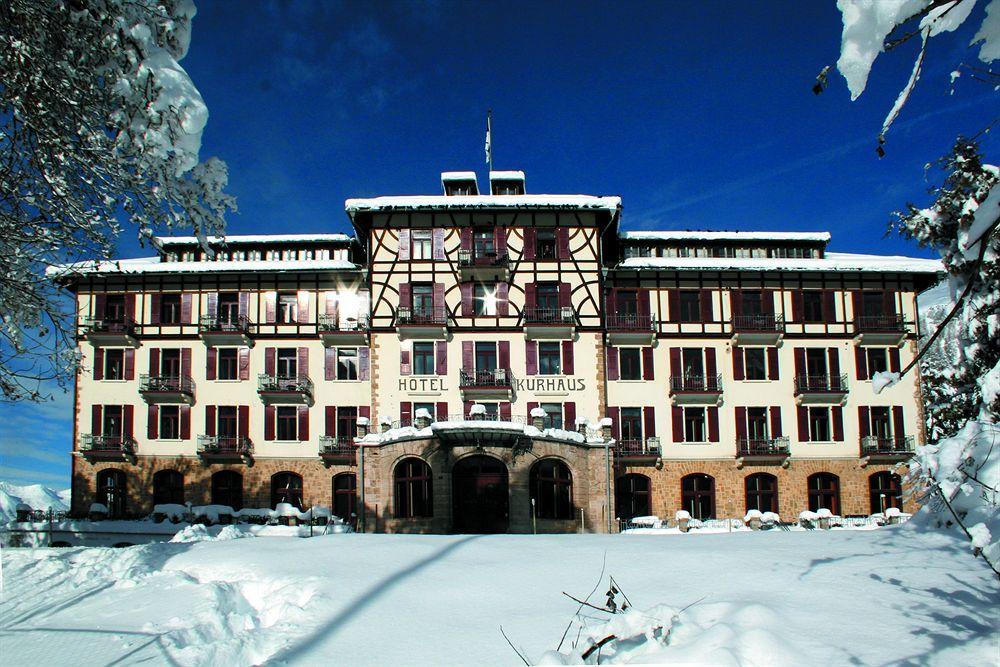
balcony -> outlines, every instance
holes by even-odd
[[[506,252],[483,248],[474,248],[470,250],[460,250],[458,254],[458,261],[462,281],[468,281],[473,280],[506,282],[509,278],[509,258]]]
[[[576,314],[572,307],[561,307],[559,308],[535,308],[525,309],[523,318],[525,329],[525,334],[528,340],[572,339],[576,325]]]
[[[252,454],[253,450],[253,444],[247,436],[217,436],[199,435],[197,454],[204,464],[217,463],[243,463],[249,466],[253,464]]]
[[[213,315],[204,315],[199,318],[199,335],[207,346],[231,345],[252,346],[253,342],[250,334],[252,325],[246,316],[226,317],[221,318]]]
[[[760,464],[773,463],[784,464],[790,455],[789,440],[787,436],[771,438],[742,438],[737,441],[737,464],[739,468],[746,464]]]
[[[670,381],[670,395],[675,405],[718,405],[721,401],[722,394],[721,373],[713,376],[694,375],[682,376],[671,376]]]
[[[811,404],[841,404],[848,394],[847,375],[835,375],[823,374],[821,375],[799,375],[795,377],[795,395],[800,405]]]
[[[100,435],[82,434],[80,438],[80,453],[88,462],[105,461],[126,461],[130,463],[135,463],[135,453],[136,443],[133,437],[117,435]]]
[[[326,467],[333,465],[355,465],[357,456],[357,447],[351,438],[334,436],[321,436],[319,440],[319,455]]]
[[[82,322],[83,336],[96,347],[107,346],[121,346],[138,347],[138,330],[135,320],[128,318],[103,319],[91,318],[85,318]]]
[[[856,340],[859,345],[900,345],[905,339],[908,332],[902,316],[896,315],[866,315],[856,317],[854,321]]]
[[[660,439],[656,437],[651,437],[644,440],[638,439],[624,439],[617,441],[614,445],[614,454],[616,462],[622,465],[654,465],[661,456]]]
[[[195,386],[192,378],[185,376],[162,376],[140,375],[140,381],[139,392],[148,404],[162,404],[185,403],[189,405],[194,404]]]
[[[369,320],[367,315],[343,318],[337,315],[329,315],[321,314],[319,318],[318,331],[325,347],[334,347],[342,345],[364,345],[368,344]]]
[[[415,309],[401,306],[397,309],[396,322],[396,328],[400,339],[429,339],[442,340],[446,339],[448,319],[444,308],[427,310]]]
[[[860,454],[865,463],[873,463],[884,462],[889,463],[903,461],[911,457],[914,450],[914,436],[863,436],[861,440]]]
[[[265,405],[280,403],[284,404],[293,403],[312,405],[313,401],[313,383],[309,377],[305,376],[290,377],[262,374],[258,378],[258,393]]]
[[[739,315],[731,317],[731,326],[733,337],[733,343],[737,345],[775,345],[780,341],[784,333],[785,326],[783,316],[771,314],[758,314],[756,315]]]
[[[489,370],[468,370],[464,369],[460,371],[460,388],[462,392],[463,400],[498,400],[507,401],[511,400],[513,392],[513,378],[510,369],[504,368]]]
[[[651,315],[609,315],[604,318],[608,337],[608,343],[613,346],[620,345],[638,345],[645,346],[652,345],[656,335],[655,323]]]

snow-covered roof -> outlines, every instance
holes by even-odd
[[[50,277],[70,277],[76,275],[118,274],[123,275],[146,274],[188,274],[230,272],[287,272],[310,271],[351,271],[360,270],[360,266],[351,262],[340,260],[256,260],[165,262],[156,257],[105,261],[88,261],[49,267],[45,273]]]
[[[210,244],[222,243],[239,244],[267,244],[312,242],[319,243],[350,243],[354,237],[340,233],[317,233],[313,234],[275,234],[253,235],[228,235],[224,237],[216,236],[206,238]],[[164,245],[192,245],[201,244],[197,236],[175,236],[173,237],[158,237],[159,242]]]
[[[387,196],[364,199],[349,199],[345,201],[345,209],[352,216],[358,212],[367,211],[415,210],[420,209],[523,209],[527,208],[546,209],[592,209],[616,211],[621,207],[621,198],[616,196],[602,197],[586,195],[470,195],[449,196],[433,195],[411,196]]]
[[[465,181],[469,180],[476,181],[477,177],[476,173],[472,171],[448,171],[440,173],[442,182],[449,181]]]
[[[627,241],[775,241],[829,242],[831,237],[829,232],[780,232],[758,231],[722,231],[700,230],[672,230],[670,231],[625,231],[620,234],[620,238]]]
[[[489,172],[489,177],[491,181],[502,180],[500,181],[510,180],[525,181],[525,175],[523,171],[517,170],[495,170]]]
[[[751,271],[801,271],[907,273],[940,274],[944,271],[942,263],[938,260],[893,256],[885,256],[827,252],[825,258],[726,258],[704,257],[643,257],[626,259],[619,263],[617,269],[660,270]]]

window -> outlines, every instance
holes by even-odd
[[[411,257],[415,260],[429,260],[433,258],[432,241],[433,235],[431,230],[414,230],[411,235],[412,243],[412,252]]]
[[[741,291],[742,309],[743,316],[756,316],[762,314],[763,310],[762,297],[761,292],[757,291]]]
[[[159,314],[158,312],[160,324],[169,325],[179,324],[181,321],[181,294],[164,294],[160,296]]]
[[[768,440],[768,421],[767,408],[759,407],[747,408],[747,419],[748,437],[750,441],[764,441]]]
[[[650,496],[650,479],[644,475],[632,473],[618,478],[615,483],[615,509],[616,517],[620,520],[626,521],[639,516],[647,516],[651,513]]]
[[[180,438],[180,423],[179,406],[173,405],[162,405],[159,409],[159,439],[164,440],[175,440]]]
[[[892,432],[890,418],[890,411],[888,407],[870,407],[870,421],[871,435],[881,439],[887,440],[892,438]]]
[[[638,315],[638,296],[635,291],[625,290],[617,293],[617,299],[615,305],[617,309],[616,315],[620,317],[634,317]]]
[[[218,299],[217,312],[219,323],[234,324],[238,322],[239,316],[239,293],[220,293]]]
[[[561,347],[559,342],[538,342],[538,348],[539,366],[538,371],[540,375],[559,375],[561,372]]]
[[[700,407],[686,407],[684,410],[684,424],[685,442],[703,442],[707,441],[706,432],[706,422],[705,409]]]
[[[703,352],[701,348],[682,348],[682,366],[685,379],[694,381],[700,385],[705,376],[703,361]]]
[[[497,300],[495,291],[491,289],[486,283],[477,282],[474,286],[474,301],[473,299],[474,313],[477,316],[493,316],[497,314]]]
[[[563,429],[563,407],[561,403],[541,403],[540,406],[545,412],[546,416],[544,424],[544,428]]]
[[[820,509],[827,509],[837,516],[840,512],[839,479],[836,475],[829,473],[817,473],[807,478],[809,511],[816,512]]]
[[[641,408],[621,408],[620,415],[621,441],[628,442],[640,443],[643,441],[642,426],[642,412]]]
[[[641,350],[638,348],[621,348],[618,350],[619,358],[619,376],[621,380],[640,380],[642,377],[641,360]],[[612,355],[615,350],[611,350]]]
[[[810,440],[823,442],[831,440],[829,408],[823,407],[809,407],[808,412],[809,430]]]
[[[767,380],[766,356],[764,348],[746,348],[744,352],[745,376],[746,380]]]
[[[172,349],[162,349],[160,353],[160,375],[164,377],[180,377],[181,373],[181,350],[174,348]]]
[[[153,475],[153,505],[171,504],[184,505],[184,484],[183,475],[179,472],[175,470],[160,470]]]
[[[861,293],[862,301],[862,311],[864,316],[873,317],[879,317],[884,315],[884,292],[865,291]]]
[[[357,499],[357,476],[353,473],[342,473],[335,476],[332,481],[333,511],[334,515],[351,524],[356,517]]]
[[[336,352],[337,362],[337,380],[357,380],[359,376],[358,353],[357,348],[337,348]]]
[[[106,437],[119,438],[123,437],[123,429],[122,406],[105,405],[103,410],[102,435]]]
[[[433,284],[429,283],[412,283],[412,294],[413,312],[415,316],[427,318],[431,317],[434,313],[434,305]]]
[[[301,511],[303,508],[303,484],[301,476],[297,474],[289,472],[279,472],[272,476],[271,481],[271,507],[275,509],[278,503],[287,503],[293,505]]]
[[[876,372],[888,372],[888,350],[885,348],[865,348],[865,353],[867,357],[867,363],[868,379],[871,379]]]
[[[97,488],[96,501],[108,508],[108,519],[116,519],[124,517],[126,512],[126,477],[123,471],[116,469],[104,469],[97,474],[96,483]]]
[[[223,470],[213,474],[211,480],[211,504],[226,506],[238,510],[243,508],[243,482],[242,475],[234,471]]]
[[[702,318],[700,303],[700,293],[696,290],[681,290],[679,295],[680,315],[680,321],[685,323],[700,322]]]
[[[219,438],[235,438],[238,436],[237,427],[237,406],[218,406],[216,414],[217,416],[217,426],[216,433]]]
[[[488,420],[497,420],[499,413],[499,403],[493,402],[477,402],[485,408],[485,413]]]
[[[426,411],[430,415],[433,421],[435,414],[435,404],[430,402],[426,403],[413,403],[414,417],[422,410]]]
[[[115,295],[106,295],[104,318],[108,322],[117,323],[126,321],[126,308],[124,295],[119,294]]]
[[[683,477],[681,481],[682,491],[682,509],[688,512],[693,519],[701,520],[712,519],[715,515],[715,501],[714,478],[706,474],[697,473]]]
[[[220,380],[237,380],[239,377],[239,356],[237,348],[218,348],[217,353],[217,378]]]
[[[821,380],[826,378],[828,374],[828,368],[827,364],[828,357],[827,350],[820,348],[808,348],[805,350],[806,372],[808,377]]]
[[[282,441],[298,441],[298,426],[297,413],[298,411],[296,406],[276,406],[276,426],[277,440]]]
[[[496,256],[496,251],[494,230],[486,228],[476,228],[473,233],[473,249],[475,257],[491,257]]]
[[[536,234],[536,259],[556,259],[556,235],[554,230],[544,229],[539,229]]]
[[[475,342],[475,370],[481,372],[485,371],[490,372],[496,370],[498,366],[497,347],[495,343],[489,342]]]
[[[891,508],[902,510],[902,485],[900,476],[887,471],[872,474],[869,478],[870,504],[870,510],[871,514],[884,513],[886,509]]]
[[[537,283],[536,290],[536,305],[539,310],[553,314],[553,316],[558,313],[560,305],[559,296],[559,287],[558,283]]]
[[[104,361],[103,378],[106,380],[124,380],[124,349],[106,349],[104,355]]]
[[[435,347],[433,342],[415,342],[413,345],[413,375],[435,375]]]
[[[298,352],[296,348],[278,348],[276,354],[276,359],[277,377],[282,378],[289,379],[297,377],[297,362]]]
[[[431,469],[428,464],[419,458],[407,458],[400,462],[394,471],[395,507],[394,515],[399,518],[433,517]]]
[[[573,519],[572,496],[572,475],[565,463],[556,459],[542,459],[534,464],[530,471],[529,482],[531,498],[534,502],[535,515],[542,519]]]
[[[298,300],[296,292],[282,292],[277,295],[277,324],[292,324],[297,322]]]
[[[823,292],[815,290],[803,291],[803,318],[805,322],[816,323],[824,321],[823,306]]]
[[[757,510],[761,512],[771,512],[778,513],[778,485],[776,476],[765,473],[756,473],[746,477],[745,481],[746,503],[746,510]]]
[[[356,433],[357,411],[357,407],[338,407],[336,412],[337,416],[336,427],[336,437],[339,442],[352,442]]]

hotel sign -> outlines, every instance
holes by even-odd
[[[514,386],[517,391],[527,391],[539,393],[552,392],[562,392],[585,391],[586,388],[584,379],[580,378],[560,376],[553,376],[551,377],[540,377],[518,378],[514,379]]]

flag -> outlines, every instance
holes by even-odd
[[[492,151],[491,128],[491,112],[488,113],[486,130],[485,145],[486,163],[491,166],[492,164]]]

